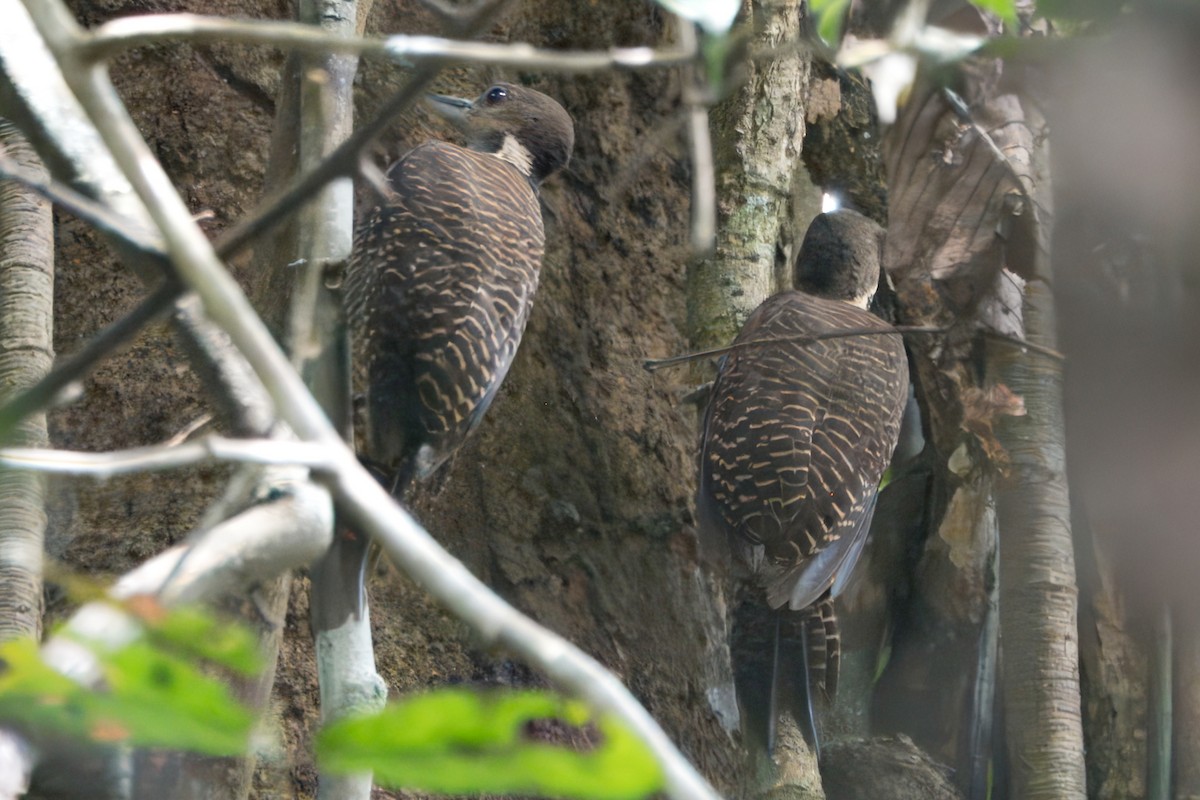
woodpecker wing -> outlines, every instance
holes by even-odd
[[[752,314],[735,343],[762,342],[733,350],[725,359],[711,393],[701,448],[701,505],[708,525],[716,521],[765,590],[771,607],[803,608],[815,602],[856,561],[868,529],[878,483],[895,444],[907,385],[907,368],[900,336],[875,334],[811,340],[802,337],[848,330],[887,331],[891,326],[852,305],[789,291],[769,299]]]
[[[502,159],[439,141],[417,147],[389,169],[388,180],[395,197],[373,211],[359,229],[347,277],[347,303],[360,381],[366,393],[366,456],[390,468],[403,468],[425,444],[430,455],[416,472],[427,475],[445,460],[477,426],[512,363],[529,314],[545,246],[538,198],[528,178]]]

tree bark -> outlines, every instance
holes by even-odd
[[[997,493],[1000,524],[1001,635],[1004,648],[1002,670],[1012,795],[1024,798],[1085,798],[1086,788],[1078,661],[1077,593],[1066,474],[1061,365],[1058,361],[1009,349],[991,354],[997,377],[1025,399],[1026,416],[1002,419],[997,432],[1011,459],[1013,473]],[[1055,347],[1052,295],[1046,283],[1032,280],[1026,288],[1025,319],[1029,342]]]
[[[718,229],[714,254],[688,268],[688,323],[693,348],[721,347],[734,339],[748,315],[765,299],[783,287],[776,284],[777,262],[791,266],[804,231],[794,229],[792,205],[813,200],[797,196],[793,191],[808,180],[799,156],[805,132],[804,98],[810,74],[810,60],[799,53],[745,65],[745,83],[713,109],[713,149],[717,167]],[[802,14],[797,0],[752,0],[743,25],[757,47],[769,48],[798,40]]]
[[[0,406],[41,379],[51,368],[54,356],[52,341],[54,270],[53,228],[50,202],[12,180],[0,182]],[[44,477],[34,473],[0,469],[0,642],[19,637],[41,638],[43,608],[43,552],[47,518],[44,508]],[[48,176],[33,148],[9,121],[0,119],[0,151],[18,170],[44,181]],[[39,412],[23,420],[4,446],[44,447],[48,440],[45,413]]]

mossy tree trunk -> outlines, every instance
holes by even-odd
[[[691,341],[695,348],[719,347],[733,340],[748,315],[766,298],[785,286],[778,286],[779,264],[791,265],[808,220],[819,211],[819,194],[808,181],[800,156],[805,132],[805,103],[811,71],[809,58],[799,51],[776,58],[747,62],[736,70],[730,96],[717,104],[712,113],[714,155],[718,169],[716,187],[719,220],[715,253],[691,266],[688,273],[688,318]],[[799,39],[804,11],[796,0],[753,0],[746,5],[741,31],[757,50],[781,46]],[[812,213],[796,227],[794,208],[803,205]]]

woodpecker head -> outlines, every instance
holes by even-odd
[[[794,276],[795,287],[803,292],[824,298],[845,301],[864,309],[868,306],[878,285],[885,230],[873,221],[859,213],[847,208],[818,215],[810,224],[795,265]]]
[[[512,163],[536,184],[568,164],[574,141],[573,122],[567,112],[554,100],[541,92],[507,83],[497,83],[488,88],[474,101],[434,94],[427,95],[433,109],[462,130],[471,149],[494,154]]]

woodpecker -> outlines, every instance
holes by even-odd
[[[901,336],[887,323],[866,311],[879,280],[883,229],[856,211],[842,210],[819,215],[809,227],[794,269],[794,289],[766,299],[751,315],[719,367],[704,418],[699,453],[698,511],[703,548],[758,591],[771,609],[803,611],[818,646],[831,645],[814,669],[828,667],[824,681],[829,695],[836,691],[838,650],[835,624],[828,601],[842,590],[865,544],[881,478],[896,445],[907,394],[907,362]],[[806,666],[801,724],[815,747],[817,739]],[[774,663],[766,744],[773,744],[779,663]],[[774,661],[778,662],[780,616],[775,617]]]
[[[572,119],[557,102],[541,92],[507,83],[496,83],[474,101],[430,94],[430,107],[463,131],[466,148],[443,141],[428,141],[410,151],[387,170],[388,196],[359,225],[345,280],[345,308],[351,336],[355,382],[363,394],[361,457],[398,498],[413,480],[428,478],[455,453],[479,424],[511,366],[530,313],[544,250],[544,232],[538,193],[541,182],[567,165],[575,141]],[[352,602],[313,624],[319,630],[339,626],[350,613],[361,614],[367,548],[362,536],[340,535],[323,562],[314,571],[314,582]]]

